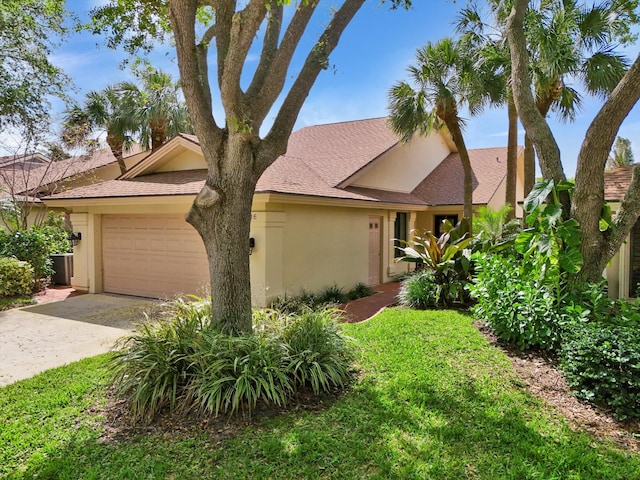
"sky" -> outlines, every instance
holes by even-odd
[[[413,9],[392,11],[378,0],[368,0],[345,31],[339,45],[330,58],[330,68],[321,73],[300,113],[296,127],[385,116],[387,112],[387,92],[394,83],[405,78],[407,67],[414,63],[416,49],[455,33],[453,24],[463,0],[415,0]],[[105,39],[86,32],[72,34],[51,56],[53,63],[62,68],[74,80],[75,90],[70,93],[80,102],[89,90],[99,90],[115,82],[132,78],[129,70],[120,66],[127,57],[126,52],[107,49]],[[566,175],[570,177],[574,174],[577,155],[587,127],[601,106],[601,101],[587,97],[574,123],[561,123],[551,117],[550,124],[561,150]],[[467,117],[464,132],[468,148],[505,146],[507,139],[507,121],[506,108],[487,110],[477,117]],[[640,107],[636,107],[624,122],[618,134],[631,140],[636,159],[640,159]],[[309,46],[319,35],[332,5],[338,4],[339,0],[322,0],[318,14],[312,19],[302,46]],[[170,45],[160,45],[150,58],[153,65],[178,77],[178,71],[175,56]],[[87,12],[93,7],[102,4],[105,0],[67,0],[67,8],[81,18],[87,18]],[[305,55],[297,55],[289,73],[292,79]],[[255,64],[259,51],[250,51],[248,68]],[[626,51],[631,60],[638,54],[638,45]],[[55,102],[52,108],[60,118],[62,106]],[[221,118],[219,102],[214,101],[214,110]],[[521,127],[519,142],[523,144],[523,131]]]

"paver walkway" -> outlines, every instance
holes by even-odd
[[[344,317],[346,322],[350,323],[354,323],[366,320],[377,314],[384,308],[396,303],[401,284],[397,282],[390,282],[392,283],[382,284],[372,288],[376,293],[370,296],[349,302],[344,308],[345,313]]]

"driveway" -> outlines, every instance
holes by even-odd
[[[115,341],[132,330],[134,323],[144,319],[143,312],[151,308],[154,300],[119,295],[97,294],[87,294],[56,302],[0,312],[0,387],[31,376],[48,369],[61,366],[84,358],[107,352],[112,348]]]

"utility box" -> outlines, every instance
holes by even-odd
[[[51,255],[54,273],[52,279],[52,283],[56,285],[70,285],[73,274],[73,256],[72,252],[67,254],[55,254]]]

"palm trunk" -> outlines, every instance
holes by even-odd
[[[531,191],[535,183],[535,152],[533,144],[530,137],[525,134],[524,166],[524,196],[526,197]]]
[[[119,167],[122,174],[126,173],[127,169],[124,161],[124,157],[123,146],[124,142],[122,138],[117,135],[107,132],[107,138],[106,140],[117,162]]]
[[[464,201],[463,210],[463,219],[468,222],[469,231],[472,231],[473,201],[473,173],[469,156],[459,122],[457,114],[445,115],[441,116],[447,127],[458,150],[464,173],[463,194]]]
[[[507,101],[508,109],[508,139],[506,181],[506,186],[505,203],[509,204],[512,208],[507,215],[507,220],[515,218],[516,208],[517,158],[517,151],[518,147],[517,134],[518,121],[517,112],[511,90],[509,88]]]
[[[230,137],[226,150],[223,154],[228,157],[222,163],[228,167],[217,175],[210,175],[203,189],[194,202],[187,216],[187,220],[197,230],[204,242],[209,264],[212,306],[212,321],[224,332],[235,336],[252,332],[252,317],[249,260],[249,240],[251,205],[257,179],[252,178],[247,165],[253,164],[253,150],[249,142],[240,138]]]

